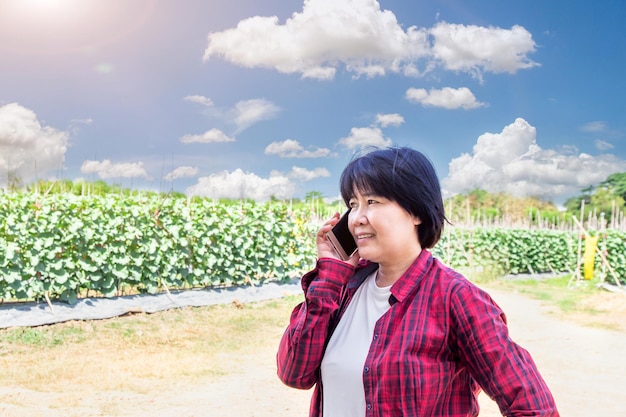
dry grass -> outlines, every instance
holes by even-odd
[[[263,414],[261,409],[276,410],[276,406],[293,407],[282,415],[296,415],[296,401],[286,404],[284,398],[293,398],[297,393],[290,391],[282,396],[272,363],[277,343],[287,323],[291,311],[302,297],[289,297],[265,302],[170,310],[149,315],[139,314],[98,321],[81,322],[77,321],[33,328],[0,329],[0,415],[5,403],[8,416],[44,415],[65,416],[136,416],[141,415],[194,416],[207,414],[185,413],[183,407],[200,401],[183,396],[192,386],[198,390],[194,395],[207,396],[201,389],[217,390],[210,398],[216,415],[232,415],[233,403],[219,404],[219,398],[230,398],[227,390],[240,389],[245,390],[256,384],[268,385],[263,400],[273,404],[263,407],[253,395],[251,404],[245,403],[246,394],[238,397],[259,416],[275,416],[274,411]],[[505,282],[490,279],[480,286],[524,293],[543,300],[545,304],[551,305],[554,313],[567,319],[626,332],[626,294],[614,294],[589,286],[585,288],[564,288],[563,281]],[[240,376],[250,379],[250,374],[244,371],[261,362],[262,374],[258,380],[242,380]],[[154,414],[165,405],[170,404],[169,414]],[[92,406],[88,409],[84,408],[88,401]]]
[[[598,286],[598,281],[581,281],[577,283],[568,276],[541,280],[534,279],[510,281],[502,280],[490,280],[482,284],[486,287],[518,292],[540,300],[545,304],[551,307],[551,312],[560,318],[588,326],[614,330],[626,333],[626,291],[616,292],[610,292]]]
[[[20,387],[28,390],[47,391],[77,387],[88,390],[146,392],[154,389],[155,385],[166,385],[170,380],[182,383],[224,375],[237,368],[237,356],[249,354],[270,335],[282,331],[297,299],[292,297],[280,300],[242,305],[230,305],[170,310],[149,315],[143,314],[89,322],[75,321],[34,328],[14,328],[0,331],[0,386]]]

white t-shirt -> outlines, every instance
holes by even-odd
[[[389,300],[391,286],[385,287],[377,287],[375,278],[377,272],[373,272],[357,290],[329,341],[321,366],[323,417],[361,417],[365,416],[366,411],[363,381],[363,369],[372,339],[375,325],[378,320],[390,307]]]

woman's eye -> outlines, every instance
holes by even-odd
[[[374,204],[378,202],[375,200],[370,199],[369,201],[368,199],[368,204]]]

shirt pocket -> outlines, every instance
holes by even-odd
[[[441,404],[451,401],[451,394],[455,387],[453,385],[454,376],[458,367],[457,363],[426,358],[421,358],[415,355],[404,354],[397,356],[395,360],[387,363],[382,369],[379,390],[379,394],[384,400],[386,411],[385,416],[435,416],[442,409]]]

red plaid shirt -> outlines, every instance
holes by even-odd
[[[559,416],[553,398],[528,352],[510,339],[504,314],[489,295],[452,270],[444,266],[424,249],[414,263],[391,288],[390,309],[378,320],[363,370],[363,380],[367,416],[387,417],[402,416],[434,416],[438,417],[477,416],[479,411],[476,397],[481,387],[496,402],[504,416]],[[295,308],[280,344],[277,356],[278,376],[286,385],[307,390],[315,385],[310,411],[310,417],[321,417],[320,366],[326,345],[334,328],[359,285],[376,268],[376,264],[361,262],[356,271],[350,264],[325,258],[318,260],[316,268],[301,279],[306,300]]]

